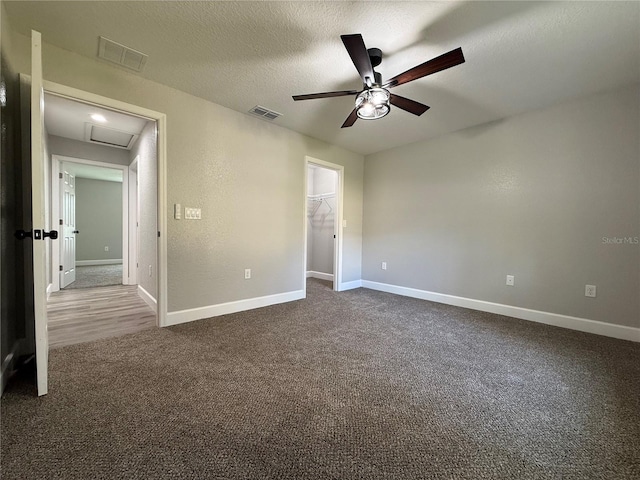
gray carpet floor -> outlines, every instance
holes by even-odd
[[[104,286],[118,285],[122,284],[123,267],[121,263],[118,265],[76,266],[76,280],[64,288],[66,289],[89,288]]]
[[[163,329],[154,329],[113,339],[61,348],[50,353],[50,394],[36,399],[26,379],[15,380],[2,399],[2,479],[17,479],[607,479],[640,479],[640,345],[632,343],[364,289],[335,294],[325,282],[309,279],[308,299]]]

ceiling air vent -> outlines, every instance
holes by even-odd
[[[141,72],[145,65],[148,57],[147,55],[118,43],[101,36],[99,36],[99,42],[98,57],[126,68],[134,71]]]
[[[250,114],[258,116],[266,119],[271,121],[277,118],[283,114],[273,111],[258,105],[249,110]]]
[[[113,129],[102,126],[86,123],[85,126],[85,141],[102,145],[125,149],[131,149],[131,148],[139,136],[139,135]]]

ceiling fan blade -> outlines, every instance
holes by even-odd
[[[357,119],[357,114],[356,109],[354,109],[347,118],[341,127],[342,128],[350,127],[354,124]]]
[[[417,79],[449,68],[465,62],[461,47],[456,49],[428,61],[398,75],[388,80],[383,86],[385,88],[390,88],[410,82]]]
[[[346,96],[355,94],[360,93],[356,90],[346,90],[348,91],[343,91],[325,92],[312,94],[296,95],[292,96],[293,100],[295,101],[313,99],[326,98],[333,97]]]
[[[415,115],[419,116],[426,112],[430,107],[421,103],[415,101],[395,94],[390,94],[390,103],[395,106],[406,111]]]
[[[367,85],[366,77],[370,79],[370,83],[369,85],[375,82],[374,72],[367,49],[360,34],[352,34],[350,35],[341,35],[342,41],[363,81],[363,84]]]

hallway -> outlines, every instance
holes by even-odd
[[[47,304],[49,345],[51,349],[64,346],[88,342],[100,339],[114,337],[135,332],[154,327],[156,323],[156,316],[153,310],[137,295],[137,286],[116,285],[118,286],[64,290],[51,294]]]

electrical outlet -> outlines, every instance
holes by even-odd
[[[513,275],[507,275],[506,278],[506,285],[509,286],[514,286],[515,278]]]
[[[387,270],[387,262],[382,262],[381,266],[382,270]]]
[[[247,279],[251,279],[251,269],[245,269],[244,278]]]
[[[174,204],[174,217],[176,220],[180,220],[181,218],[181,206],[179,203],[175,203],[177,204]]]
[[[585,285],[585,296],[588,297],[596,297],[596,286],[594,285]]]
[[[104,246],[104,251],[107,252],[109,251],[109,246]]]

